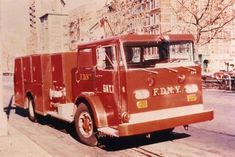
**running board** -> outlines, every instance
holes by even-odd
[[[67,117],[59,115],[58,113],[53,111],[49,111],[48,113],[47,111],[47,114],[53,117],[66,121],[70,123],[73,122],[74,119],[73,116],[65,116]]]
[[[98,128],[98,132],[99,130],[100,132],[110,136],[119,137],[118,132],[119,131],[115,129],[110,127],[104,127],[102,128]]]
[[[58,111],[49,111],[47,114],[52,116],[53,117],[69,122],[73,122],[74,118],[75,107],[74,103],[66,103],[64,104],[56,104],[57,110]]]

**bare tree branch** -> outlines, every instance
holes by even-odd
[[[234,1],[233,3],[233,0],[231,1],[221,9],[221,10],[215,17],[212,21],[211,23],[213,24],[214,23],[219,19],[220,19],[220,16],[222,16],[223,12],[229,7],[233,5]]]
[[[201,44],[201,46],[205,45],[209,43],[214,39],[215,39],[216,36],[221,32],[222,32],[222,29],[218,29],[216,30],[215,30],[211,36],[210,36],[208,40]]]
[[[211,42],[217,35],[223,31],[224,27],[231,23],[235,18],[233,7],[234,3],[235,5],[235,0],[215,0],[217,1],[209,0],[205,1],[204,6],[201,2],[194,0],[185,1],[183,0],[177,0],[177,2],[180,7],[176,9],[177,8],[173,8],[173,10],[180,21],[181,20],[183,23],[192,25],[184,29],[192,30],[190,31],[194,30],[194,34],[196,38],[196,43],[201,44],[206,44]],[[209,34],[210,38],[205,39],[203,36],[207,36]]]
[[[200,31],[203,33],[208,32],[209,32],[219,29],[223,28],[223,27],[231,22],[235,19],[235,16],[232,17],[232,18],[226,21],[220,25],[212,28],[210,29]]]
[[[181,2],[178,0],[177,1],[181,6],[182,7],[193,16],[196,22],[195,24],[198,24],[197,18],[198,19],[195,13],[192,12],[189,8],[184,5],[183,1]]]
[[[205,8],[202,12],[200,16],[198,17],[198,21],[199,21],[205,16],[207,11],[208,11],[210,4],[210,0],[207,0],[207,3]]]

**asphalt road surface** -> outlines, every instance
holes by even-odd
[[[90,147],[82,144],[76,140],[73,125],[50,117],[40,118],[39,123],[33,123],[29,121],[24,111],[20,110],[16,112],[12,109],[9,116],[9,123],[32,140],[49,153],[56,157],[68,157],[72,156],[95,157],[106,157],[110,156],[115,157],[147,157],[153,157],[151,156],[161,157],[231,157],[235,156],[235,92],[212,90],[204,90],[204,103],[206,108],[213,108],[215,112],[215,118],[213,121],[200,123],[189,126],[189,130],[187,131],[182,127],[177,127],[170,136],[160,135],[156,135],[149,138],[142,136],[136,136],[132,137],[115,139],[116,138],[102,138],[99,147]],[[12,80],[11,78],[4,78],[4,105],[8,106],[11,97],[13,93]]]

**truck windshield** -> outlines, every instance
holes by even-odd
[[[174,42],[146,43],[124,43],[124,51],[128,68],[147,68],[154,67],[158,64],[163,63],[176,63],[189,62],[193,61],[193,43],[190,41],[176,41],[178,42]]]

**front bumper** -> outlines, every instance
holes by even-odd
[[[118,135],[121,136],[128,136],[133,135],[140,134],[157,131],[175,127],[178,126],[188,125],[194,123],[206,121],[214,119],[213,118],[213,110],[207,110],[200,113],[199,113],[184,115],[178,117],[174,117],[163,119],[156,120],[147,122],[143,122],[132,124],[122,124],[118,126]]]
[[[186,106],[167,109],[158,110],[154,111],[137,113],[133,114],[130,115],[130,121],[127,123],[123,123],[117,126],[103,128],[99,128],[98,130],[106,134],[107,134],[118,137],[123,136],[128,136],[147,133],[153,132],[176,127],[179,126],[189,125],[190,124],[200,122],[212,120],[214,116],[213,110],[206,110],[204,109],[202,104],[197,104],[199,105]]]

